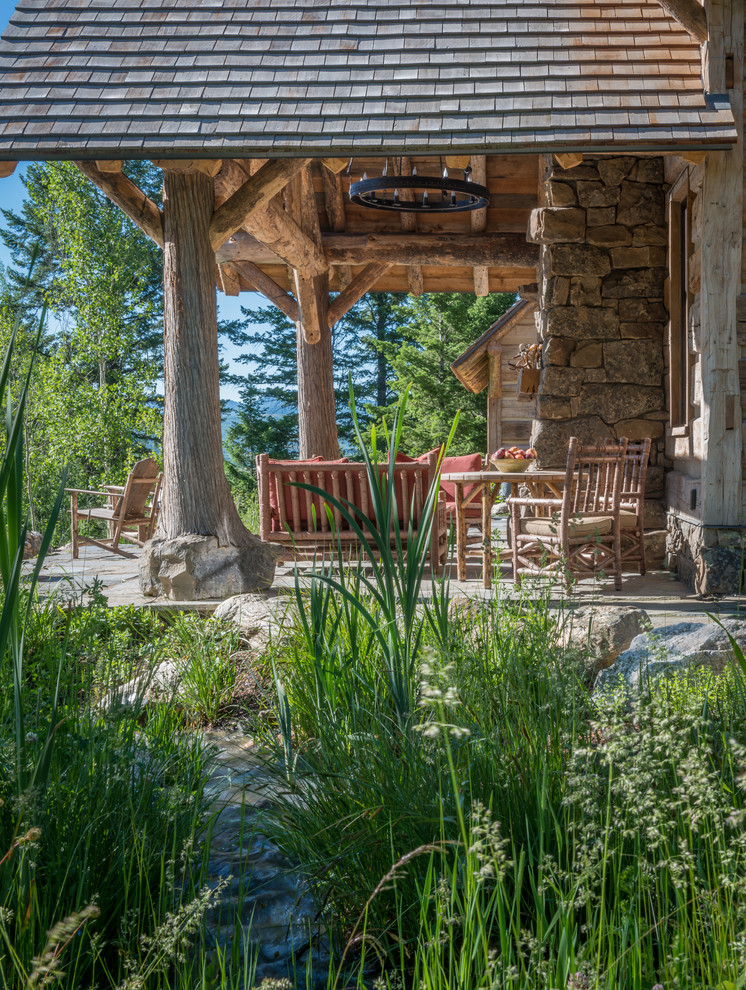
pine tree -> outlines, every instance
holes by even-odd
[[[450,365],[466,348],[513,304],[515,296],[506,292],[478,298],[472,294],[449,293],[407,298],[396,310],[396,317],[409,340],[400,345],[386,345],[385,352],[393,371],[392,389],[398,393],[410,383],[412,387],[403,434],[403,450],[417,455],[434,448],[446,440],[457,411],[461,410],[459,425],[451,450],[453,454],[486,451],[487,429],[485,396],[468,392],[451,371]]]

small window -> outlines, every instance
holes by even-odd
[[[690,417],[690,363],[688,334],[690,302],[689,283],[690,233],[690,207],[687,185],[683,184],[672,196],[670,203],[669,230],[670,300],[669,367],[669,399],[670,423],[672,427],[686,426]]]

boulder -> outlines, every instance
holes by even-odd
[[[220,546],[215,537],[192,534],[172,539],[154,539],[145,544],[139,559],[139,580],[143,594],[152,596],[163,595],[175,601],[192,601],[208,599],[224,599],[228,596],[254,592],[270,587],[274,577],[276,561],[282,553],[281,549],[253,537],[244,546]]]
[[[590,605],[575,610],[569,615],[560,637],[560,644],[566,648],[581,651],[585,656],[589,679],[592,684],[600,671],[610,667],[640,634],[651,625],[645,610],[631,606],[600,606]]]
[[[569,306],[553,308],[546,315],[545,327],[547,336],[562,336],[580,340],[611,340],[619,338],[619,322],[617,314],[611,308],[599,307],[577,307]]]
[[[23,557],[24,560],[31,559],[37,556],[41,547],[42,539],[42,533],[35,531],[29,531],[26,533]]]
[[[723,547],[702,547],[696,561],[697,572],[695,588],[699,595],[741,595],[744,588],[744,554],[742,550]]]
[[[741,648],[746,651],[746,621],[736,618],[727,618],[723,620],[724,629],[714,622],[698,621],[685,621],[665,628],[652,630],[635,637],[627,650],[620,654],[613,665],[600,673],[597,682],[597,689],[604,690],[615,686],[620,682],[630,689],[638,689],[646,680],[675,672],[702,667],[709,667],[716,673],[720,673],[731,661],[733,654],[726,630],[736,641]]]
[[[150,671],[145,672],[117,687],[103,697],[99,703],[100,709],[105,710],[113,707],[137,708],[163,700],[170,699],[176,695],[182,676],[182,667],[175,660],[164,660]]]
[[[269,643],[283,628],[290,604],[290,599],[277,597],[269,598],[260,594],[243,594],[230,597],[221,603],[213,614],[213,620],[229,623],[236,627],[242,637],[248,641],[250,649],[256,651],[263,651]]]

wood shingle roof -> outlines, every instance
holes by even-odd
[[[454,150],[477,152],[550,151],[727,147],[736,137],[727,98],[705,99],[700,82],[700,47],[654,0],[495,0],[224,0],[20,0],[0,46],[0,158],[77,157],[99,158],[396,154],[437,154]]]

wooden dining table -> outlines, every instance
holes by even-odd
[[[532,498],[562,497],[565,478],[565,469],[545,470],[528,470],[524,472],[509,472],[494,470],[471,472],[445,473],[441,475],[441,482],[453,483],[455,490],[455,508],[457,575],[460,581],[466,580],[466,566],[468,521],[466,509],[480,500],[481,508],[483,587],[488,590],[492,587],[492,572],[493,558],[491,524],[491,511],[500,488],[505,482],[511,486],[511,495],[517,495],[520,488],[527,488]]]

